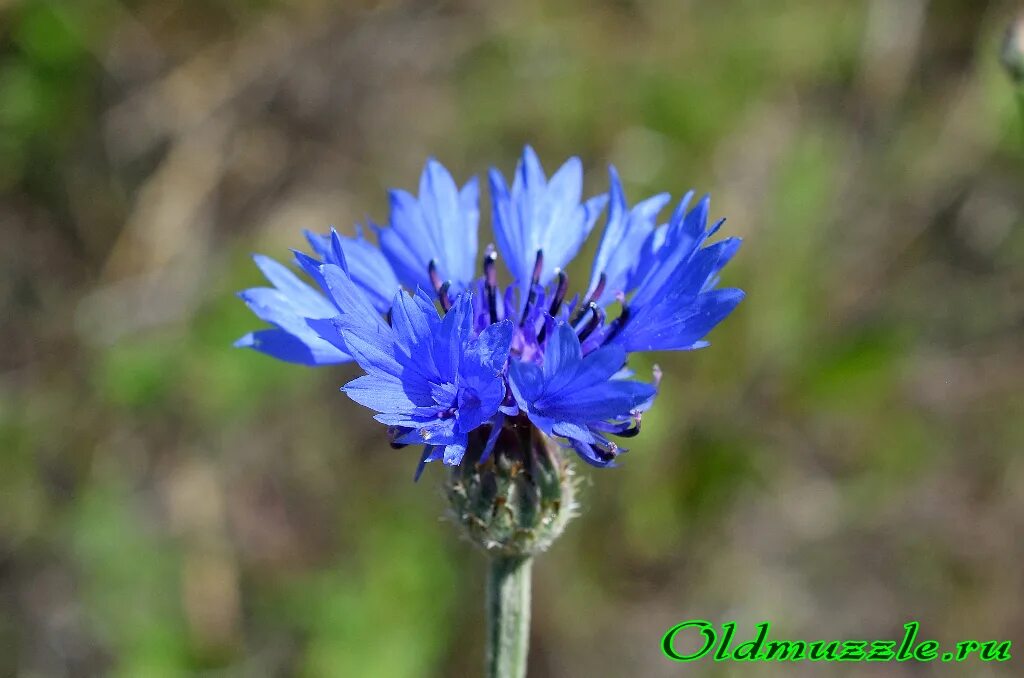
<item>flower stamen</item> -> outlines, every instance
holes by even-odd
[[[560,309],[568,289],[568,275],[560,269],[557,269],[556,274],[558,278],[556,288],[549,311],[550,316],[555,316]]]
[[[598,282],[588,301],[594,303],[600,298],[604,291],[607,281],[607,276],[603,271],[599,277]]]
[[[594,301],[588,303],[586,311],[589,311],[591,315],[587,323],[580,328],[576,328],[580,342],[582,342],[602,324],[605,316],[604,312]]]
[[[574,324],[578,323],[585,315],[591,305],[595,304],[602,295],[607,282],[607,278],[606,274],[602,272],[599,277],[598,281],[593,292],[589,297],[586,303],[582,304],[572,322]]]
[[[531,284],[526,303],[520,321],[520,327],[524,326],[527,318],[529,316],[537,297],[537,289],[539,285],[541,273],[543,268],[543,250],[538,248],[536,256],[535,263],[531,279]]]
[[[613,432],[613,435],[620,437],[629,438],[637,436],[640,432],[641,428],[641,423],[638,417],[633,424],[627,428],[617,432]]]
[[[408,444],[397,442],[397,438],[401,436],[403,432],[401,428],[392,426],[388,428],[388,432],[389,444],[392,449],[401,449],[408,446]]]
[[[437,263],[436,259],[431,259],[428,264],[428,274],[435,293],[439,293],[441,287],[443,282],[437,269]]]
[[[599,446],[592,446],[595,452],[601,460],[607,463],[613,461],[619,452],[619,446],[613,442],[608,442],[608,449],[606,450]]]
[[[496,269],[497,251],[492,243],[487,249],[483,262],[485,289],[490,320],[491,324],[499,322],[497,307],[497,273]]]
[[[442,309],[446,313],[452,308],[452,302],[449,294],[449,290],[452,284],[453,283],[449,280],[441,284],[441,285],[437,292]]]
[[[622,309],[620,314],[612,323],[608,334],[604,340],[605,344],[609,343],[616,336],[621,332],[625,325],[629,321],[630,315],[630,308],[625,302],[625,295],[621,293],[615,296],[620,303]]]

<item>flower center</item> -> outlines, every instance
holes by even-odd
[[[584,355],[605,344],[617,335],[629,318],[629,309],[621,292],[616,296],[622,307],[621,314],[606,325],[606,311],[598,302],[606,290],[607,276],[601,273],[590,295],[582,302],[574,300],[566,304],[570,278],[564,270],[556,269],[553,280],[544,287],[540,283],[544,265],[544,253],[542,249],[537,250],[526,299],[521,312],[517,312],[514,294],[515,284],[502,293],[497,280],[497,249],[492,243],[486,248],[482,263],[483,274],[477,284],[477,298],[474,304],[474,323],[478,330],[507,318],[513,320],[516,328],[511,352],[517,359],[538,362],[542,361],[549,329],[548,316],[569,322],[581,343]],[[451,309],[453,302],[450,293],[452,281],[442,279],[436,259],[428,262],[428,272],[430,281],[443,313]]]

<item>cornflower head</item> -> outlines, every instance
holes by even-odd
[[[312,254],[295,251],[295,262],[313,284],[304,281],[289,268],[258,254],[254,260],[272,286],[248,289],[239,294],[257,316],[274,327],[250,333],[236,342],[282,360],[314,366],[355,361],[365,373],[341,388],[351,399],[369,408],[388,429],[392,446],[423,445],[416,477],[430,461],[455,467],[447,487],[454,514],[475,542],[502,553],[527,554],[542,550],[558,535],[575,506],[566,449],[596,468],[613,466],[626,449],[619,441],[639,434],[642,416],[657,396],[659,370],[650,383],[636,379],[627,366],[631,352],[693,350],[708,345],[703,337],[741,302],[743,291],[718,287],[718,273],[740,247],[738,237],[708,242],[723,222],[708,225],[709,199],[686,193],[663,225],[656,223],[670,196],[662,193],[629,207],[615,168],[609,168],[609,194],[582,200],[582,164],[572,157],[548,179],[533,149],[526,147],[510,186],[498,169],[489,173],[495,243],[478,252],[478,184],[475,178],[460,188],[440,162],[429,160],[421,176],[418,196],[397,189],[390,192],[390,218],[385,226],[370,225],[378,244],[372,243],[358,227],[355,235],[306,233]],[[607,206],[607,217],[587,286],[573,295],[566,270]],[[510,285],[498,282],[501,262],[511,277]]]

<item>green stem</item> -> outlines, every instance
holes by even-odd
[[[486,677],[491,678],[523,678],[526,674],[530,620],[531,578],[532,558],[495,555],[490,560],[487,587],[487,654]]]

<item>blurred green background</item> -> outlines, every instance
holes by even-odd
[[[675,622],[696,617],[751,625],[769,618],[776,638],[899,638],[906,620],[921,620],[923,638],[1024,640],[1024,129],[996,55],[1017,3],[974,0],[506,2],[330,2],[326,0],[0,0],[0,676],[449,676],[478,674],[482,659],[483,560],[442,521],[441,468],[412,483],[418,452],[389,450],[381,427],[337,390],[355,368],[305,369],[232,348],[231,341],[259,324],[233,293],[261,281],[248,255],[255,250],[285,259],[302,232],[386,217],[385,187],[414,188],[425,157],[436,154],[462,181],[494,164],[509,173],[524,143],[533,143],[550,171],[573,153],[585,159],[589,194],[605,189],[607,163],[618,164],[631,202],[661,190],[713,192],[712,208],[746,244],[723,278],[749,295],[700,352],[654,356],[665,371],[662,396],[619,470],[582,469],[584,512],[536,569],[531,676],[818,675],[1020,675],[1020,659],[1003,665],[748,666],[668,663],[659,652],[660,635]]]

